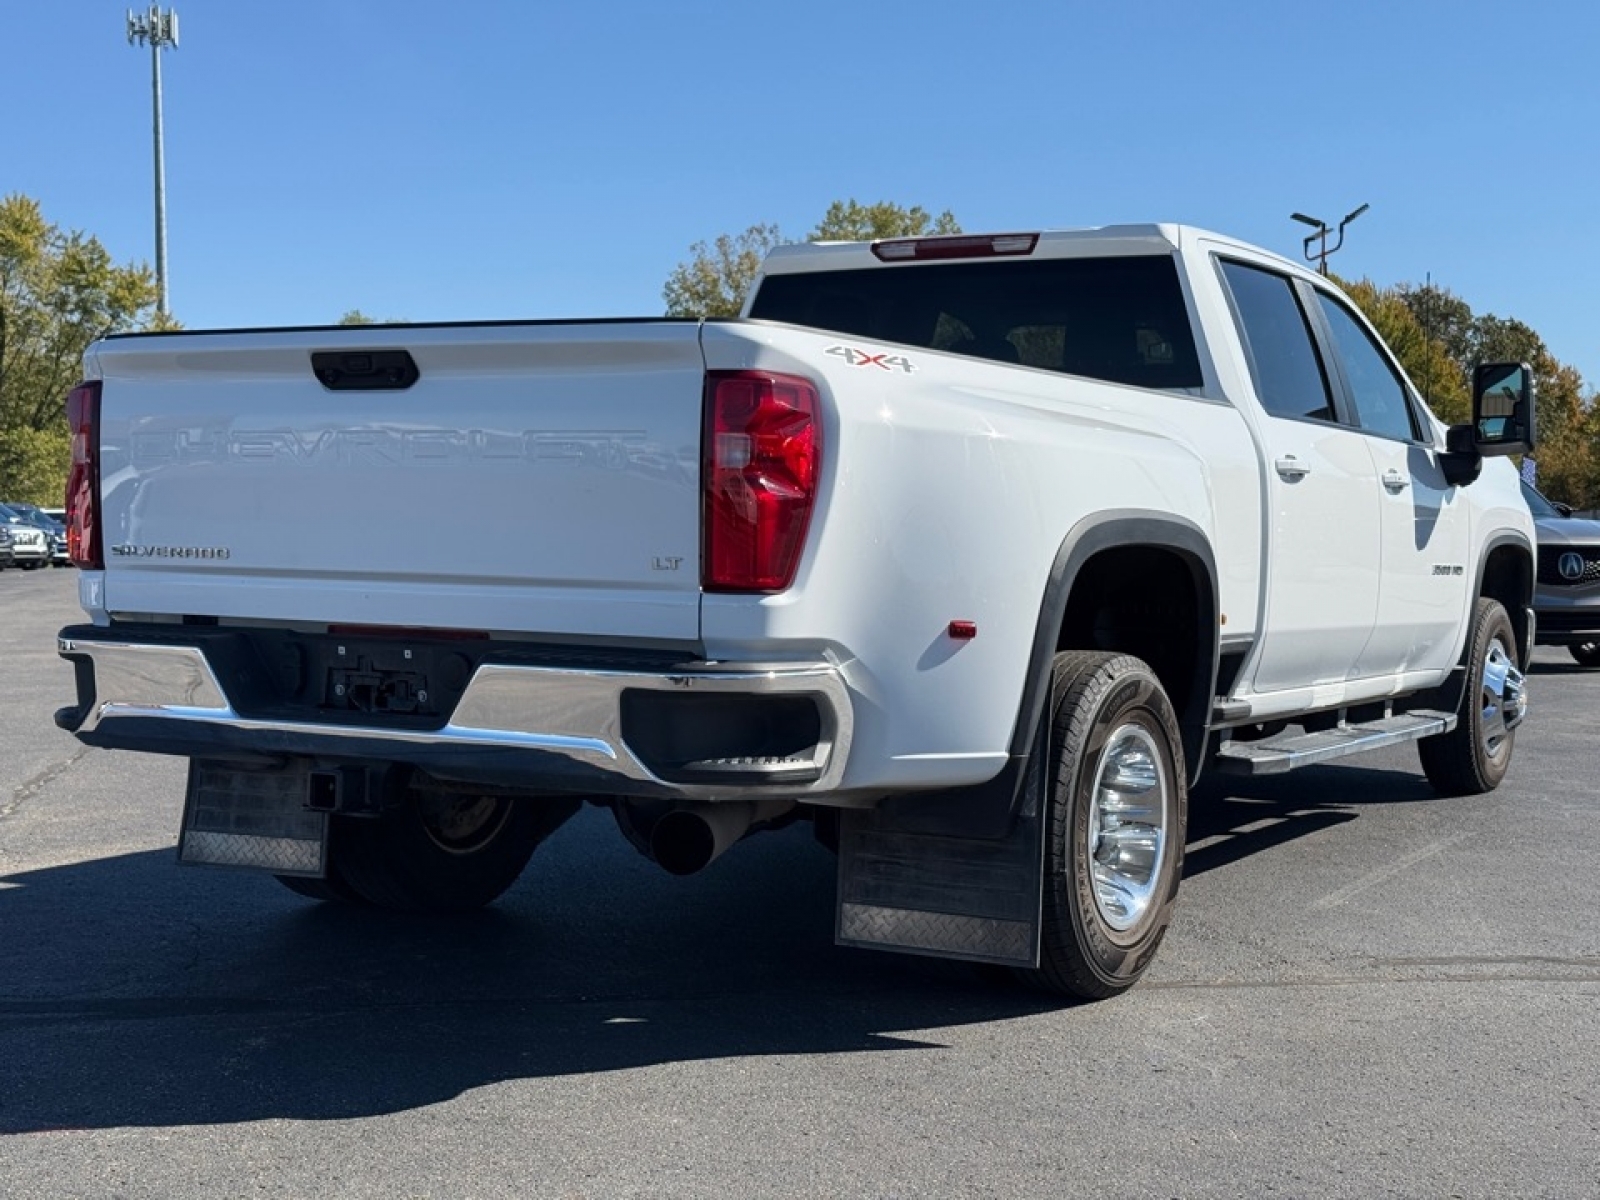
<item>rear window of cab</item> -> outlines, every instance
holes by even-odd
[[[1159,389],[1198,389],[1203,383],[1194,336],[1174,260],[1168,255],[922,264],[765,276],[748,315],[864,338],[963,354],[1122,384]]]

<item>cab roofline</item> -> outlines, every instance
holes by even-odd
[[[761,275],[769,275],[859,269],[871,267],[915,267],[962,261],[961,257],[943,257],[892,259],[874,252],[873,248],[888,243],[1035,236],[1036,244],[1028,259],[1173,253],[1201,241],[1217,248],[1268,262],[1303,277],[1311,274],[1304,265],[1260,246],[1202,228],[1174,223],[1138,223],[1132,224],[1034,231],[1014,230],[849,242],[790,243],[773,248],[764,259]],[[1005,254],[1006,260],[1017,261],[1024,256]],[[981,261],[984,256],[974,255],[971,261]]]
[[[1029,257],[1042,258],[1084,255],[1169,253],[1181,246],[1187,228],[1178,225],[1147,223],[1086,228],[1037,231],[1037,244]],[[918,265],[912,259],[903,263],[882,261],[871,249],[886,242],[937,241],[947,238],[969,238],[1015,234],[1032,234],[1036,231],[1009,230],[957,235],[930,235],[925,238],[900,238],[853,242],[818,242],[781,245],[769,251],[762,268],[766,274],[845,269],[860,266]]]

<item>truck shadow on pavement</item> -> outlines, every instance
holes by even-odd
[[[964,965],[837,949],[832,943],[833,859],[800,827],[755,839],[689,880],[670,878],[623,846],[603,813],[585,812],[540,850],[521,881],[495,907],[463,918],[423,918],[306,902],[266,878],[177,866],[171,849],[135,853],[4,877],[0,894],[0,1134],[62,1129],[224,1124],[267,1119],[333,1120],[388,1113],[431,1105],[498,1082],[746,1056],[898,1051],[939,1047],[938,1027],[1008,1019],[1059,1009],[1061,1002],[1015,987],[997,987],[984,973]]]
[[[0,878],[0,1134],[66,1129],[225,1124],[268,1119],[337,1120],[414,1109],[496,1083],[745,1056],[938,1050],[938,1028],[1022,1018],[1062,1009],[1062,1002],[996,979],[996,969],[836,948],[832,942],[834,860],[800,827],[756,838],[689,880],[669,878],[619,842],[603,813],[586,811],[540,850],[523,879],[494,908],[463,918],[423,918],[306,902],[265,878],[178,867],[170,849],[131,853]],[[1427,785],[1400,772],[1305,771],[1293,781],[1238,781],[1198,793],[1191,841],[1226,836],[1189,856],[1188,873],[1210,870],[1355,816],[1360,804],[1424,800]],[[1089,1008],[1086,1019],[1110,1019],[1109,1009]]]
[[[1205,775],[1191,792],[1184,874],[1186,878],[1221,868],[1270,849],[1357,819],[1363,806],[1441,802],[1422,775],[1341,764],[1303,768],[1291,774],[1259,777]]]
[[[1593,667],[1585,667],[1574,661],[1566,660],[1551,661],[1547,660],[1535,660],[1527,666],[1527,674],[1535,676],[1582,676],[1589,675],[1600,678],[1600,671]]]

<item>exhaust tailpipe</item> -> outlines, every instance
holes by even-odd
[[[649,856],[669,873],[683,877],[700,871],[744,836],[756,822],[771,820],[794,807],[793,801],[762,801],[701,804],[672,809],[655,821],[649,837]]]

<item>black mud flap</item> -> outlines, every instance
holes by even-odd
[[[191,759],[179,849],[179,863],[263,870],[274,874],[320,878],[326,875],[328,814],[308,809],[309,770],[303,762],[293,759],[287,767],[264,770],[242,768],[234,764]]]
[[[1014,814],[1003,837],[960,836],[919,818],[912,796],[869,810],[845,810],[841,815],[836,933],[837,944],[1031,968],[1038,966],[1043,875],[1044,747],[1042,736],[1026,770]]]

